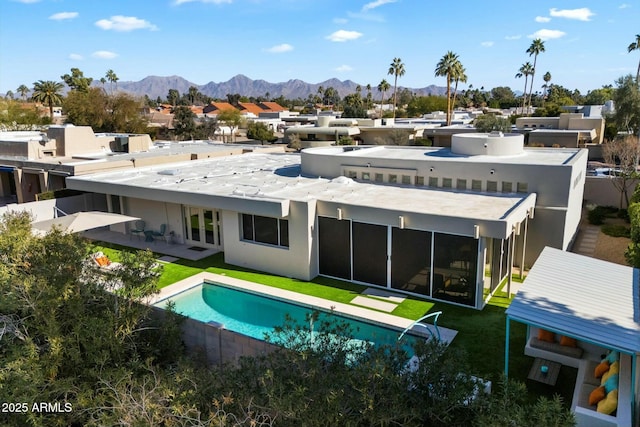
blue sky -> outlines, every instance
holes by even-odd
[[[333,77],[376,86],[384,78],[393,83],[387,72],[393,57],[401,57],[407,72],[398,85],[416,88],[435,84],[444,87],[446,79],[434,76],[434,69],[439,59],[449,50],[458,54],[473,87],[508,86],[515,90],[523,90],[525,80],[514,77],[521,65],[532,59],[525,53],[534,37],[545,39],[546,52],[539,56],[535,88],[543,84],[541,75],[549,70],[553,82],[584,93],[611,83],[624,74],[635,73],[640,57],[640,52],[627,53],[627,47],[640,31],[640,0],[491,1],[463,0],[456,2],[424,0],[99,0],[0,0],[0,92],[13,91],[22,83],[30,87],[36,80],[58,80],[73,67],[79,68],[88,76],[98,79],[112,68],[122,81],[137,81],[149,75],[165,76],[179,75],[197,84],[225,81],[237,74],[278,83],[295,77],[314,84]]]

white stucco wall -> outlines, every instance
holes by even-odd
[[[313,203],[291,202],[289,216],[285,219],[289,220],[289,248],[279,247],[241,240],[241,234],[240,213],[232,211],[223,211],[223,227],[225,262],[236,265],[303,280],[309,280],[317,275],[317,264],[315,250],[312,246],[312,231],[315,213]]]

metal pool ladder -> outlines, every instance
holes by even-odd
[[[415,326],[420,326],[426,329],[431,335],[431,336],[439,341],[441,340],[441,336],[437,323],[438,317],[443,313],[440,311],[431,313],[424,316],[410,324],[399,336],[398,341],[400,341],[405,334]],[[433,325],[435,330],[435,335],[429,325],[421,322],[431,317],[434,317]]]

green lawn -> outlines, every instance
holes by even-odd
[[[496,381],[504,370],[504,357],[506,326],[505,310],[511,300],[504,291],[506,280],[487,306],[482,311],[440,302],[431,302],[408,296],[391,314],[414,320],[430,312],[439,311],[443,312],[439,319],[439,325],[457,330],[458,334],[451,345],[464,349],[475,375]],[[195,274],[205,271],[301,293],[347,304],[367,287],[347,282],[328,278],[318,277],[309,282],[260,272],[224,263],[223,252],[196,261],[181,259],[172,263],[163,263],[163,273],[159,281],[159,287],[164,287]],[[523,354],[527,326],[511,321],[510,358],[510,377],[526,382],[532,400],[541,395],[551,396],[555,393],[561,394],[568,406],[571,401],[577,370],[563,366],[556,387],[552,387],[526,380],[533,359]],[[115,261],[119,260],[119,252],[128,248],[106,244],[95,249],[102,251]],[[514,277],[515,282],[520,280]]]

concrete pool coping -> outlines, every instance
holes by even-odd
[[[263,295],[328,311],[332,311],[338,314],[379,324],[396,329],[403,330],[411,325],[414,321],[409,319],[381,312],[304,294],[234,278],[223,275],[207,272],[202,272],[162,288],[159,293],[147,299],[147,305],[152,305],[206,282],[212,282]],[[450,343],[455,338],[457,331],[439,326],[438,327],[442,341]],[[426,336],[425,332],[413,328],[411,333]],[[431,330],[433,325],[429,324]]]

